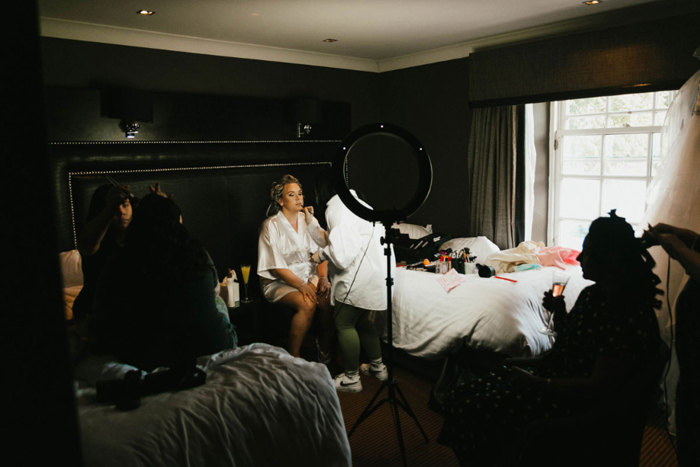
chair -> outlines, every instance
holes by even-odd
[[[657,353],[641,373],[630,381],[621,393],[624,397],[614,398],[583,414],[567,417],[532,422],[514,448],[503,455],[499,465],[504,466],[548,465],[557,466],[589,466],[594,465],[623,467],[628,466],[638,467],[644,429],[650,408],[661,397],[660,382],[670,354],[669,348],[662,342]]]

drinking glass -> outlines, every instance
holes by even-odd
[[[253,300],[249,298],[248,293],[248,284],[250,272],[250,268],[251,268],[250,264],[241,264],[241,274],[243,279],[244,285],[244,298],[240,301],[243,303],[251,303]]]
[[[555,297],[562,295],[565,288],[569,280],[570,276],[562,271],[555,271],[553,275],[552,286],[552,296]],[[557,335],[553,328],[553,319],[554,313],[550,312],[549,320],[547,326],[540,329],[538,331],[549,336],[555,337]]]

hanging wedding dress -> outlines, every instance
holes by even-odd
[[[682,87],[674,98],[668,110],[661,139],[661,150],[663,161],[647,192],[647,210],[640,226],[643,230],[649,224],[663,223],[692,230],[700,234],[700,69]],[[676,321],[671,319],[677,297],[688,277],[678,262],[671,260],[661,247],[652,247],[650,252],[657,264],[655,271],[662,281],[660,288],[665,291],[662,310],[657,310],[662,337],[670,344],[674,330],[672,324]],[[666,399],[670,414],[669,425],[670,431],[675,432],[675,398],[678,375],[677,361],[673,357],[666,381]],[[693,54],[700,60],[700,46]]]

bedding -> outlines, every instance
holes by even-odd
[[[351,466],[351,454],[338,398],[329,373],[324,365],[292,357],[285,350],[265,344],[252,344],[200,358],[196,365],[207,373],[207,380],[204,385],[183,391],[169,392],[142,397],[140,408],[126,412],[117,411],[112,403],[95,403],[95,381],[119,378],[134,368],[102,357],[91,357],[78,364],[76,375],[79,379],[76,391],[84,462],[86,466],[218,465],[247,466],[298,465]]]
[[[562,270],[555,267],[545,267],[526,271],[498,274],[517,283],[495,278],[482,278],[475,274],[461,275],[463,282],[448,293],[437,280],[440,276],[433,273],[409,270],[400,267],[396,269],[392,305],[393,345],[414,356],[430,360],[437,360],[459,351],[463,346],[505,354],[509,356],[535,356],[549,349],[554,340],[538,331],[548,322],[549,314],[541,305],[544,292],[551,289],[553,272]],[[565,270],[571,277],[564,293],[567,311],[571,309],[581,290],[592,282],[583,279],[580,266],[566,265]]]

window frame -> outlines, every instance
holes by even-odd
[[[559,228],[560,221],[565,220],[591,222],[591,219],[564,217],[560,216],[560,196],[563,179],[599,180],[598,209],[599,215],[604,215],[601,211],[603,203],[603,188],[605,180],[637,180],[644,181],[647,188],[653,177],[653,165],[655,160],[654,135],[660,136],[664,125],[657,125],[633,127],[610,127],[569,130],[565,129],[566,118],[565,107],[567,100],[550,102],[549,173],[549,182],[547,236],[549,246],[560,245]],[[644,175],[605,175],[605,138],[610,135],[629,134],[646,134],[648,138],[647,155]],[[563,174],[563,137],[574,135],[601,135],[600,170],[597,175],[591,175]],[[587,114],[590,115],[603,115],[607,120],[610,115],[625,113],[618,111],[610,111],[610,96],[599,96],[606,98],[606,107],[604,113]],[[655,91],[653,108],[649,110],[642,110],[638,112],[652,111],[652,123],[658,111],[667,111],[668,108],[658,108],[656,100],[658,95]]]

